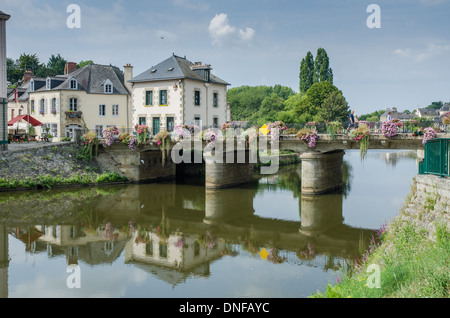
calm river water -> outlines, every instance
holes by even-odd
[[[277,175],[256,178],[256,183],[229,189],[208,191],[199,182],[191,181],[134,185],[11,193],[0,194],[0,297],[165,297],[244,297],[303,298],[319,290],[323,291],[328,283],[335,283],[344,266],[355,261],[366,248],[374,232],[401,209],[418,168],[415,151],[369,151],[365,160],[361,161],[359,151],[347,151],[344,157],[346,187],[343,193],[303,198],[300,192],[300,166],[283,167]]]

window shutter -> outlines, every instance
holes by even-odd
[[[56,109],[56,113],[59,113],[59,100],[60,99],[56,98],[55,105]]]
[[[44,113],[47,114],[47,99],[45,99],[44,102]]]

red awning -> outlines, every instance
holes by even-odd
[[[28,115],[21,115],[14,118],[8,122],[8,126],[12,126],[13,125],[21,120],[24,120],[28,122],[33,126],[39,126],[43,125],[41,122],[32,117]]]

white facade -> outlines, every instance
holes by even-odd
[[[135,83],[133,87],[133,125],[140,124],[145,124],[149,126],[152,132],[166,130],[172,130],[169,122],[173,119],[174,125],[191,124],[195,124],[199,126],[212,126],[216,125],[218,127],[227,121],[226,110],[227,105],[226,100],[227,89],[225,85],[204,82],[187,79],[177,81],[171,81],[145,82]],[[165,104],[162,95],[166,93],[163,91],[167,91],[167,99]],[[154,124],[159,123],[159,129],[154,130]],[[151,103],[147,103],[149,93],[151,96]],[[196,106],[196,93],[199,100]]]

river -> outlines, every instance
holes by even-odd
[[[409,151],[381,151],[369,150],[365,159],[361,160],[359,151],[346,151],[344,158],[344,178],[345,188],[342,192],[313,197],[302,196],[300,192],[300,165],[282,167],[276,175],[255,177],[254,183],[223,190],[205,190],[200,180],[190,180],[143,184],[4,193],[0,194],[0,297],[16,298],[63,297],[135,297],[140,298],[243,297],[304,298],[319,290],[323,291],[329,282],[333,284],[346,266],[353,263],[366,250],[374,232],[400,211],[411,188],[413,177],[418,171],[416,153]]]

